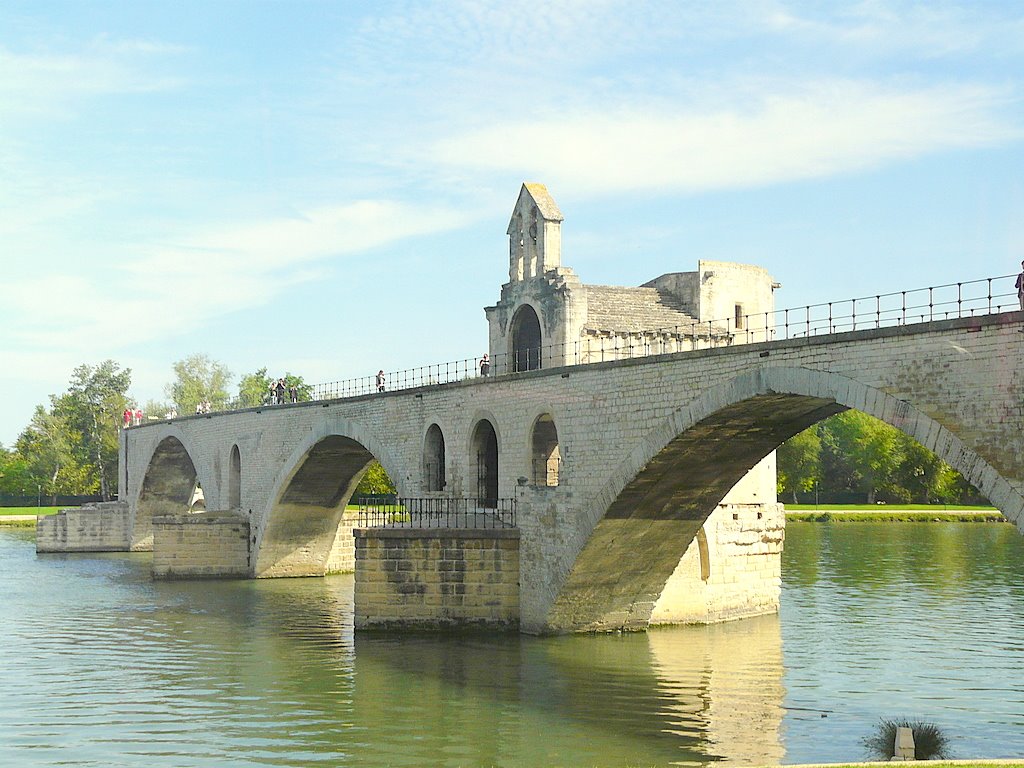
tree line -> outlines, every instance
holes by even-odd
[[[50,396],[48,405],[37,404],[29,424],[22,430],[11,449],[0,445],[0,494],[53,496],[62,495],[99,495],[108,500],[117,493],[118,434],[124,410],[140,406],[128,393],[131,383],[131,369],[122,367],[112,359],[95,365],[83,364],[73,370],[66,392]],[[208,402],[216,410],[258,406],[267,403],[275,378],[269,376],[266,367],[242,376],[235,397],[228,392],[233,375],[224,365],[202,354],[195,354],[172,364],[172,380],[164,387],[165,401],[152,400],[141,406],[147,417],[164,418],[174,412],[182,416],[195,413],[199,403]],[[289,373],[284,376],[286,387],[295,387],[300,401],[310,400],[312,389],[301,377]]]
[[[862,412],[849,410],[813,425],[780,446],[777,452],[778,500],[789,503],[857,503],[988,504],[987,500],[956,471],[932,452],[897,429]]]

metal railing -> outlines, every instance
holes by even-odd
[[[445,528],[458,528],[491,529],[516,527],[516,500],[512,498],[485,499],[452,497],[406,498],[366,498],[358,499],[358,527]]]
[[[544,345],[490,358],[484,372],[480,358],[466,358],[384,373],[383,390],[374,374],[305,386],[301,401],[323,401],[455,382],[477,378],[493,378],[546,367],[573,366],[757,342],[806,338],[820,335],[990,314],[1019,309],[1013,274],[759,313],[742,314],[721,320],[697,321],[651,330],[594,332],[570,343]],[[233,401],[215,406],[217,412],[252,407],[275,407],[267,404],[255,405]]]
[[[1013,283],[1015,275],[1002,276],[757,313],[717,320],[699,321],[651,330],[597,334],[565,344],[550,344],[509,355],[497,354],[489,360],[488,374],[482,375],[479,358],[467,358],[386,373],[384,392],[453,382],[473,378],[485,378],[538,369],[542,363],[547,367],[570,366],[748,343],[793,339],[849,331],[879,328],[1017,310],[1019,306]],[[332,399],[368,394],[378,391],[374,375],[313,385],[312,400]]]

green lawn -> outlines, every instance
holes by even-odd
[[[996,511],[993,507],[987,506],[930,505],[924,504],[878,504],[874,505],[864,504],[785,504],[787,510],[802,511],[847,511],[858,510],[905,511],[909,510],[932,511]]]
[[[828,511],[808,511],[786,512],[786,522],[973,522],[1006,522],[1006,518],[997,511],[938,511],[908,510],[906,511],[878,511],[856,512]]]
[[[69,507],[40,507],[33,506],[29,507],[0,507],[0,517],[4,516],[25,515],[35,515],[39,514],[48,515],[54,514],[60,510]]]

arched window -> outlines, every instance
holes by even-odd
[[[231,452],[229,468],[228,487],[228,509],[238,509],[241,507],[240,458],[240,452],[238,446],[234,445]]]
[[[479,422],[474,430],[472,444],[473,459],[476,463],[477,475],[477,494],[483,507],[496,508],[498,495],[498,446],[496,434],[492,424],[485,419]]]
[[[445,443],[443,435],[437,424],[432,424],[427,431],[424,446],[424,467],[425,489],[429,492],[443,491],[446,485],[445,452]]]
[[[531,460],[534,485],[552,487],[558,485],[561,466],[561,458],[556,427],[550,414],[543,414],[534,422],[531,444]]]
[[[512,351],[511,370],[516,371],[539,370],[542,366],[542,356],[541,352],[542,342],[541,327],[537,314],[531,306],[525,305],[517,310],[511,325]]]

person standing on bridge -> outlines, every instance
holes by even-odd
[[[1021,311],[1024,311],[1024,261],[1021,262],[1022,269],[1021,273],[1017,276],[1015,287],[1017,288],[1019,302]]]
[[[375,380],[378,393],[379,392],[384,392],[386,385],[386,378],[383,370],[381,369],[376,376]]]
[[[491,366],[488,353],[484,353],[481,359],[479,364],[480,374],[481,377],[488,377]]]

